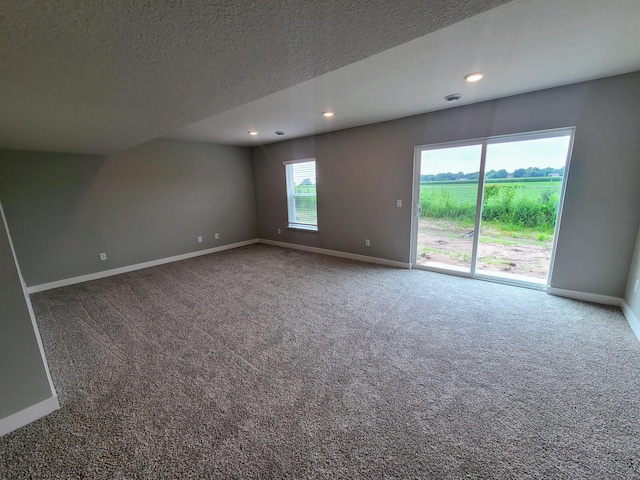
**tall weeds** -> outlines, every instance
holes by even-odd
[[[503,224],[505,228],[521,228],[534,229],[541,232],[550,233],[554,231],[559,197],[557,189],[550,188],[542,190],[537,198],[523,194],[523,188],[510,185],[487,184],[484,189],[482,216],[482,221],[490,221]],[[443,190],[435,191],[422,188],[420,197],[421,217],[442,218],[473,223],[475,216],[475,203],[468,200],[463,200],[451,195],[451,191]]]

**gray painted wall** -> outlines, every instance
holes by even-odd
[[[633,257],[629,271],[628,279],[625,291],[624,300],[627,305],[632,311],[636,318],[640,320],[640,287],[637,293],[633,291],[636,280],[640,280],[640,230],[639,230]]]
[[[257,237],[253,174],[250,151],[245,148],[164,140],[156,140],[112,156],[99,156],[15,151],[0,151],[0,194],[25,282],[30,286],[154,260],[251,239]],[[107,252],[107,261],[99,261],[99,252]],[[197,243],[197,236],[203,236],[203,243]],[[213,239],[215,232],[220,234],[220,240]]]
[[[2,328],[0,336],[0,419],[7,417],[53,396],[39,348],[18,272],[11,250],[4,219],[0,215],[0,324]]]
[[[379,257],[402,262],[410,262],[410,240],[413,154],[415,146],[489,136],[575,126],[576,132],[555,264],[551,284],[558,288],[618,297],[623,295],[640,219],[640,190],[637,185],[640,174],[640,72],[522,95],[322,135],[254,148],[253,155],[258,215],[258,233],[262,238]],[[318,233],[288,231],[283,161],[316,156],[318,193]],[[364,238],[371,238],[371,248],[364,247]],[[403,208],[396,208],[396,199],[403,200]]]

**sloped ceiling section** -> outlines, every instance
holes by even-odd
[[[563,85],[640,70],[640,0],[553,0],[517,0],[469,18],[312,79],[213,116],[168,134],[166,138],[239,145],[256,145],[378,122]],[[482,81],[472,84],[465,82],[463,75],[480,70],[486,75]],[[460,102],[446,103],[445,96],[453,93],[463,94]],[[326,109],[335,110],[336,116],[328,120],[319,114]],[[260,131],[254,138],[247,134],[249,129]],[[275,131],[285,131],[285,136],[278,136]]]
[[[298,84],[442,28],[508,2],[504,0],[373,0],[345,1],[291,0],[189,1],[163,0],[140,2],[106,0],[66,1],[23,0],[2,2],[0,13],[0,49],[2,64],[0,71],[0,148],[105,154],[117,152],[206,118]]]

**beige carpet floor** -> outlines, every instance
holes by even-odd
[[[541,292],[420,271],[401,270],[262,245],[252,246],[32,295],[32,300],[62,409],[0,439],[0,478],[180,478],[307,478],[314,479],[403,478],[640,478],[640,345],[619,310],[550,296]]]

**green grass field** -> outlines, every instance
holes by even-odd
[[[482,220],[509,230],[527,229],[547,234],[552,233],[555,226],[557,210],[562,182],[561,178],[551,179],[534,177],[530,179],[504,179],[487,181],[484,186]],[[475,208],[478,190],[478,183],[469,181],[447,181],[443,182],[421,182],[420,195],[421,217],[440,218],[458,221],[467,224],[472,224],[475,217]]]
[[[445,196],[449,196],[460,203],[475,203],[477,195],[478,184],[475,182],[458,181],[460,182],[427,182],[421,183],[421,195],[433,195],[437,197]],[[498,187],[505,186],[511,186],[515,188],[519,197],[536,199],[540,197],[542,191],[549,190],[559,195],[562,181],[550,181],[545,179],[546,181],[531,182],[515,181],[508,182],[502,181],[489,181],[485,182],[485,186],[494,185]]]

